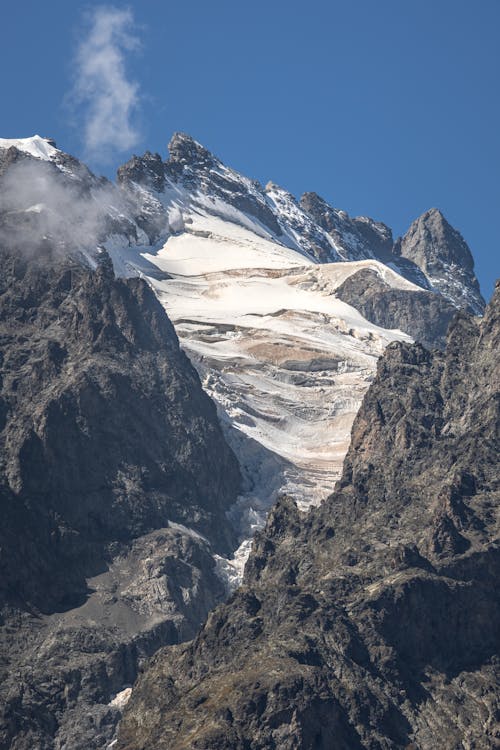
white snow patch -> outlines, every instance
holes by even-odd
[[[0,138],[0,149],[7,149],[11,147],[14,147],[35,157],[44,160],[50,160],[58,153],[58,149],[51,145],[47,139],[43,138],[38,135],[35,135],[31,137],[22,139],[8,139]]]
[[[225,582],[230,593],[237,589],[242,582],[245,566],[251,551],[252,543],[252,539],[245,539],[235,552],[233,558],[228,559],[218,555],[214,556],[216,563],[216,571],[220,578]]]
[[[110,701],[109,705],[119,709],[119,710],[123,710],[126,705],[131,697],[132,689],[131,687],[127,687],[116,694],[114,698]]]

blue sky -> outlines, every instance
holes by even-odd
[[[348,213],[369,215],[390,225],[396,235],[404,232],[412,220],[429,207],[439,207],[470,244],[484,295],[490,296],[495,276],[500,274],[498,230],[500,158],[500,0],[318,0],[186,1],[146,0],[106,5],[131,12],[125,33],[125,82],[132,86],[127,122],[130,129],[114,140],[117,148],[91,149],[83,136],[88,118],[88,101],[74,101],[75,75],[82,73],[77,60],[89,31],[89,16],[104,3],[52,0],[48,4],[28,0],[22,3],[5,3],[2,10],[1,81],[1,137],[21,137],[36,133],[54,137],[61,148],[89,160],[95,171],[110,175],[133,152],[156,150],[164,155],[172,131],[187,131],[230,165],[264,183],[271,178],[297,195],[311,189]]]

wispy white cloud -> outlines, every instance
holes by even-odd
[[[89,25],[76,53],[74,97],[83,115],[83,138],[86,149],[90,155],[96,158],[107,159],[113,152],[128,150],[139,142],[140,134],[133,121],[139,105],[139,84],[128,77],[126,67],[126,56],[140,46],[137,30],[132,13],[129,9],[121,9],[111,6],[100,6],[92,10],[89,16]]]

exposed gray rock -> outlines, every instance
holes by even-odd
[[[451,323],[446,353],[430,353],[420,345],[394,343],[388,347],[353,426],[351,444],[336,493],[307,515],[299,513],[294,503],[284,497],[270,514],[265,530],[257,534],[242,586],[226,604],[216,608],[193,643],[159,651],[136,685],[122,721],[116,750],[188,750],[258,750],[416,748],[420,750],[497,747],[499,742],[498,705],[500,602],[498,583],[500,560],[498,540],[500,387],[500,285],[481,323],[461,313]]]
[[[152,154],[148,151],[141,157],[133,156],[129,161],[117,170],[117,181],[125,197],[133,206],[133,214],[136,222],[146,234],[151,244],[168,235],[169,231],[168,211],[159,199],[158,194],[162,193],[165,187],[165,166],[159,154]]]
[[[133,156],[127,163],[119,168],[117,172],[117,180],[119,184],[126,184],[130,182],[135,182],[149,187],[160,193],[165,188],[165,169],[161,156],[157,153],[146,152],[142,157]]]
[[[281,228],[274,214],[266,202],[262,187],[257,183],[224,166],[220,160],[189,136],[183,133],[175,133],[168,146],[170,158],[166,165],[166,171],[174,180],[178,180],[187,187],[200,190],[207,195],[221,198],[236,208],[254,217],[277,236],[281,235]]]
[[[429,348],[444,348],[449,323],[456,312],[456,308],[439,294],[428,291],[417,291],[391,288],[375,271],[368,269],[362,269],[347,279],[335,292],[338,297],[361,312],[366,319],[386,329],[399,329],[409,334],[416,341]]]
[[[351,218],[346,212],[332,207],[322,198],[314,192],[305,192],[300,199],[300,206],[333,238],[335,242],[347,252],[352,260],[360,260],[370,258],[379,258],[389,256],[393,245],[392,233],[389,227],[366,217]]]
[[[308,192],[302,196],[300,202],[301,206],[329,235],[346,260],[360,260],[374,258],[391,267],[406,278],[424,289],[429,289],[430,285],[423,271],[412,261],[394,254],[392,233],[391,229],[384,224],[365,216],[351,218],[345,211],[334,208],[314,192]],[[337,260],[334,257],[319,260]]]
[[[112,740],[121,712],[120,697],[134,682],[141,664],[162,646],[192,638],[210,610],[225,596],[224,586],[216,574],[214,560],[208,542],[173,525],[138,538],[128,543],[115,544],[107,569],[88,580],[89,594],[81,606],[36,617],[21,611],[4,611],[4,623],[0,630],[0,649],[3,657],[0,668],[0,748],[12,750],[29,750],[43,748],[54,750],[103,750]]]
[[[224,440],[213,403],[203,391],[197,374],[180,348],[173,327],[150,288],[141,279],[115,280],[110,257],[102,253],[96,272],[59,257],[47,243],[45,251],[28,259],[17,253],[1,252],[0,299],[0,502],[3,520],[0,529],[0,604],[3,622],[0,631],[0,747],[26,750],[34,748],[101,748],[111,738],[120,711],[107,703],[135,678],[140,661],[161,645],[191,637],[208,612],[224,595],[224,587],[215,574],[214,552],[229,553],[236,544],[235,532],[224,514],[237,497],[241,478],[236,459]]]
[[[450,225],[438,209],[433,208],[421,215],[411,226],[403,238],[399,238],[394,247],[394,253],[415,263],[425,274],[435,290],[451,301],[456,307],[465,309],[475,314],[482,314],[485,303],[480,291],[474,272],[474,262],[471,252],[460,233]]]

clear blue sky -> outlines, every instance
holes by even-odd
[[[228,164],[265,183],[269,178],[298,195],[312,189],[350,214],[366,214],[389,223],[396,235],[405,231],[411,221],[430,206],[439,207],[464,236],[473,251],[483,292],[489,298],[495,276],[500,274],[498,227],[500,194],[500,0],[254,0],[247,2],[216,0],[145,0],[111,5],[132,10],[142,47],[127,54],[127,75],[139,85],[140,106],[135,122],[142,134],[131,151],[157,150],[165,156],[168,139],[175,129],[189,132]],[[81,107],[69,114],[66,97],[72,85],[74,54],[87,30],[81,16],[101,3],[57,0],[47,1],[3,2],[1,60],[1,137],[21,137],[36,133],[53,136],[61,148],[82,157],[85,152],[78,126],[85,113]],[[129,156],[128,151],[113,153],[112,164],[94,160],[91,167],[108,175]]]

